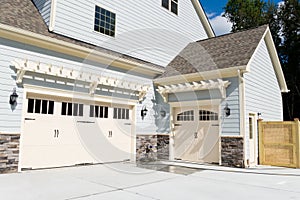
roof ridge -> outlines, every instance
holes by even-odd
[[[259,26],[253,27],[246,29],[240,30],[236,32],[232,32],[221,35],[211,38],[204,39],[196,41],[196,42],[200,42],[210,40],[219,38],[229,36],[234,34],[241,33],[249,31],[258,29],[260,28],[270,26],[267,24],[263,24],[265,25],[261,25]],[[192,43],[194,43],[193,41]]]

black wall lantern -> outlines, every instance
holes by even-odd
[[[161,110],[160,113],[161,117],[165,117],[166,115],[166,111],[165,110]]]
[[[228,117],[230,116],[231,112],[230,107],[229,109],[228,105],[227,103],[224,109],[225,116]]]
[[[18,94],[16,92],[16,87],[15,89],[14,87],[13,92],[10,96],[10,100],[9,101],[10,105],[15,106],[17,103]]]
[[[147,114],[148,111],[145,106],[144,106],[142,110],[141,111],[141,115],[143,121],[144,119],[144,118]]]

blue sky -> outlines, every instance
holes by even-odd
[[[223,9],[225,6],[228,0],[200,0],[201,3],[203,7],[209,18],[214,30],[215,30],[216,34],[217,35],[221,35],[230,32],[231,28],[231,24],[227,22],[227,21],[225,18],[221,17],[222,12],[224,12]],[[281,2],[283,0],[274,0],[275,3]],[[264,0],[266,1],[268,0]]]

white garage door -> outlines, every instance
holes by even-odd
[[[112,107],[102,102],[84,103],[69,100],[59,100],[54,97],[46,98],[38,98],[30,96],[25,102],[27,106],[21,138],[20,159],[20,164],[21,168],[39,168],[65,166],[86,163],[96,163],[127,160],[131,158],[134,140],[131,130],[132,126],[133,113],[131,107],[124,105],[115,105]]]
[[[175,130],[174,149],[174,153],[175,159],[179,159],[183,160],[199,162],[218,163],[219,161],[219,126],[218,107],[205,106],[207,107],[196,107],[174,108],[174,126]]]

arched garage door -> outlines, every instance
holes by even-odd
[[[55,97],[43,97],[42,96],[30,94],[25,101],[26,107],[24,111],[23,131],[21,136],[20,163],[21,168],[40,168],[66,166],[87,163],[97,163],[129,160],[131,156],[134,139],[131,133],[133,116],[132,107],[127,105],[111,105],[101,102],[84,102],[65,98]]]

